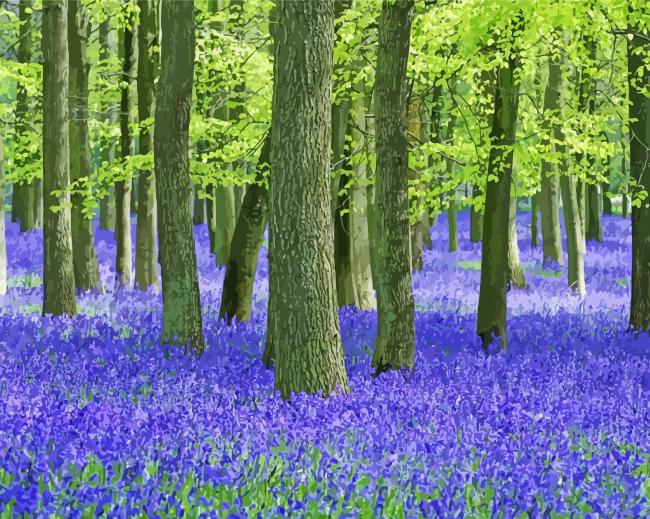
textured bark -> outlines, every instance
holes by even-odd
[[[590,184],[587,188],[587,193],[589,198],[588,209],[589,214],[587,219],[588,225],[586,232],[586,239],[601,242],[603,241],[603,235],[600,210],[600,195],[597,184]]]
[[[35,212],[35,181],[22,181],[14,185],[14,190],[12,210],[12,221],[19,221],[21,232],[32,230],[36,227]],[[31,62],[33,40],[31,33],[32,29],[31,25],[32,19],[30,10],[33,6],[32,0],[19,0],[19,19],[21,23],[19,31],[19,37],[17,57],[19,63],[27,63]],[[27,120],[31,111],[28,93],[24,85],[20,83],[17,86],[16,109],[16,126],[15,130],[17,143],[21,155],[28,153],[23,141],[24,135],[29,132]],[[32,160],[29,156],[22,158],[17,157],[15,163],[16,168],[24,167]]]
[[[543,255],[543,264],[553,262],[560,265],[564,264],[558,202],[559,182],[559,176],[552,163],[542,160],[541,173],[541,189],[539,196],[542,225]],[[548,81],[544,98],[544,111],[551,118],[559,116],[562,82],[561,73],[561,66],[559,60],[550,59],[548,67]],[[551,152],[557,151],[555,143],[549,139],[551,147]]]
[[[349,392],[341,342],[337,309],[333,243],[334,236],[329,168],[331,137],[331,104],[334,21],[334,1],[298,2],[283,0],[278,6],[278,24],[272,123],[272,160],[270,190],[270,219],[269,282],[270,286],[268,342],[275,355],[275,386],[285,399],[295,392],[316,393],[320,391],[326,396],[336,391]]]
[[[215,208],[215,247],[216,263],[219,265],[226,265],[230,254],[230,247],[235,226],[235,203],[234,190],[232,185],[219,185],[214,188]]]
[[[377,375],[387,370],[404,368],[412,370],[414,366],[415,338],[414,329],[414,304],[411,281],[408,202],[408,144],[405,125],[407,110],[407,81],[406,74],[410,43],[410,31],[414,7],[413,0],[398,0],[393,3],[385,1],[379,21],[376,78],[375,120],[377,165],[375,187],[375,211],[377,271],[376,285],[378,302],[378,333],[372,363]]]
[[[483,226],[484,218],[483,213],[476,209],[475,205],[472,204],[470,215],[470,242],[477,243],[482,240],[483,232]],[[475,199],[483,195],[483,189],[475,182],[472,187],[472,198]]]
[[[93,195],[88,184],[92,170],[88,126],[88,87],[90,64],[87,55],[87,47],[90,28],[87,10],[78,0],[68,0],[69,95],[69,113],[70,179],[73,185],[71,197],[72,207],[71,211],[75,287],[82,290],[97,289],[100,284],[98,262],[94,244],[94,230],[92,216],[84,214],[84,203]]]
[[[483,347],[487,352],[488,345],[500,336],[503,348],[507,346],[506,327],[506,295],[509,275],[508,266],[510,207],[510,192],[512,177],[513,148],[517,115],[518,87],[514,80],[516,61],[511,57],[507,66],[498,69],[495,86],[494,107],[494,114],[492,118],[491,143],[488,170],[488,177],[493,175],[499,180],[487,182],[482,243],[481,278],[477,322],[477,333],[481,339]]]
[[[189,129],[192,95],[195,47],[193,0],[180,2],[164,1],[161,5],[162,40],[161,45],[161,76],[158,88],[155,118],[154,151],[158,223],[163,304],[163,342],[189,346],[199,355],[204,349],[200,296],[190,198],[191,194],[191,183],[189,171]]]
[[[4,152],[4,139],[0,137],[0,296],[6,295],[7,289],[7,264],[6,245],[5,212],[4,206],[5,196]]]
[[[219,317],[230,323],[234,317],[240,321],[250,321],[252,298],[254,280],[257,268],[259,250],[262,243],[267,211],[268,199],[268,193],[265,184],[265,174],[268,170],[270,161],[271,139],[270,133],[265,140],[258,161],[256,183],[250,185],[246,191],[233,236],[231,249],[223,285],[222,296]]]
[[[647,52],[647,31],[644,38],[639,34],[642,29],[638,28],[636,34],[627,42],[628,64],[628,79],[630,87],[629,119],[630,123],[630,175],[637,183],[637,189],[650,190],[650,165],[647,152],[650,148],[650,99],[642,92],[650,83],[650,72],[643,62],[643,52]],[[634,204],[632,208],[632,286],[630,320],[630,326],[636,330],[650,330],[650,205],[646,199],[640,205]]]
[[[67,37],[68,28],[67,17],[67,0],[45,0],[43,4],[42,37],[43,69],[43,179],[44,201],[44,257],[43,280],[44,289],[43,314],[76,315],[75,287],[72,244],[70,201],[69,143],[68,120],[68,86],[69,64]]]
[[[156,239],[156,190],[154,173],[150,171],[140,171],[138,185],[138,197],[136,238],[135,283],[141,290],[145,290],[157,282],[158,275],[156,269],[158,257]],[[155,96],[154,83],[158,61],[153,53],[153,47],[158,46],[158,35],[157,18],[154,0],[138,0],[140,9],[138,33],[138,76],[137,83],[138,105],[138,116],[140,123],[155,116]],[[145,155],[154,151],[154,139],[152,130],[147,127],[140,130],[139,140],[140,154]]]
[[[510,287],[523,288],[527,286],[522,265],[521,266],[517,234],[517,200],[515,196],[510,198],[508,237],[508,274]]]
[[[100,210],[99,225],[100,229],[110,230],[114,229],[115,221],[115,195],[113,186],[109,186],[108,192],[100,201]],[[100,60],[104,61],[110,58],[111,48],[109,34],[110,27],[108,21],[104,21],[100,26],[99,32],[100,48]],[[101,159],[102,163],[111,164],[115,159],[116,142],[103,141],[101,144]],[[102,111],[105,115],[104,122],[108,123],[112,123],[114,119],[114,114],[107,102],[102,105]]]
[[[368,195],[367,190],[368,182],[367,165],[364,160],[353,166],[354,181],[350,194],[351,199],[350,218],[350,237],[352,272],[355,300],[355,305],[362,310],[372,309],[376,307],[375,295],[372,282],[368,210]],[[365,132],[367,131],[366,124],[366,109],[364,97],[358,97],[353,102],[354,125],[351,129],[351,137],[356,149],[362,150],[366,145]]]
[[[116,181],[115,186],[116,212],[115,233],[117,247],[116,266],[116,287],[127,286],[131,285],[132,255],[131,221],[130,217],[131,211],[131,193],[132,185],[131,178]],[[133,139],[129,127],[129,122],[132,116],[134,101],[133,96],[129,87],[134,68],[133,59],[134,40],[132,31],[127,28],[122,31],[123,39],[123,70],[120,109],[120,134],[121,156],[123,160],[134,154]]]
[[[535,193],[530,197],[531,209],[531,247],[536,249],[539,245],[539,240],[538,242],[539,234],[539,193]]]

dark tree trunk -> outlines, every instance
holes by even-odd
[[[588,224],[586,235],[586,240],[594,240],[598,242],[603,242],[603,236],[600,211],[600,195],[598,189],[598,185],[594,184],[590,184],[587,188],[587,192],[589,199],[588,207],[589,213],[587,220]]]
[[[275,386],[286,399],[294,392],[321,393],[326,396],[338,391],[349,392],[338,320],[333,244],[334,239],[330,177],[332,64],[334,39],[334,1],[298,2],[284,0],[278,4],[278,23],[272,122],[272,157],[270,190],[269,317],[267,348],[271,349],[275,358]]]
[[[610,191],[611,187],[610,183],[611,173],[611,160],[609,156],[606,160],[606,167],[605,176],[606,180],[601,184],[602,194],[602,211],[603,215],[611,216],[613,214],[612,205],[612,201],[610,197]]]
[[[543,261],[545,265],[550,262],[562,265],[564,264],[558,202],[559,182],[559,177],[552,163],[543,160],[541,168],[541,191],[539,195],[542,221]],[[549,114],[548,117],[557,116],[561,107],[560,102],[562,95],[561,89],[563,84],[561,76],[562,72],[559,60],[551,59],[548,66],[548,80],[544,100],[544,112]],[[556,144],[550,140],[553,128],[549,127],[549,139],[550,151],[556,151]]]
[[[129,286],[131,282],[132,256],[131,222],[130,218],[131,210],[131,195],[132,183],[130,177],[116,182],[115,187],[116,210],[115,235],[117,245],[116,268],[116,287]],[[123,38],[123,69],[120,111],[120,132],[121,156],[124,160],[134,154],[133,139],[129,127],[134,101],[129,86],[134,68],[133,64],[134,42],[133,33],[129,27],[122,30]]]
[[[531,247],[536,249],[539,245],[538,239],[539,237],[539,209],[538,204],[539,194],[535,193],[530,197],[531,209]]]
[[[271,139],[270,133],[266,138],[259,157],[256,183],[250,185],[246,191],[233,236],[231,251],[224,280],[219,317],[230,323],[233,318],[242,321],[250,320],[251,312],[253,285],[257,268],[258,254],[262,242],[267,210],[268,197],[265,174],[270,163]]]
[[[100,212],[99,225],[100,229],[110,230],[114,229],[115,221],[115,195],[113,186],[108,186],[108,192],[100,201]],[[100,26],[99,36],[100,42],[100,60],[104,61],[110,59],[111,49],[109,38],[109,33],[110,27],[108,21],[104,21]],[[111,164],[115,159],[115,153],[116,143],[107,140],[101,142],[101,159],[102,163]],[[112,123],[114,119],[114,114],[108,103],[103,102],[101,106],[104,114],[104,123]]]
[[[449,193],[449,206],[447,211],[448,217],[448,250],[450,253],[458,250],[457,216],[456,199],[456,188],[453,191]],[[451,114],[448,122],[446,134],[446,139],[450,144],[454,137],[455,119],[455,115]],[[446,168],[447,178],[452,179],[454,162],[450,158],[446,158]]]
[[[621,139],[622,155],[622,178],[624,183],[621,195],[622,195],[622,217],[627,218],[630,212],[629,203],[630,202],[628,194],[629,178],[629,172],[626,167],[626,148],[625,143],[623,138]]]
[[[388,370],[407,368],[412,371],[414,365],[415,340],[414,327],[414,303],[411,281],[411,266],[409,260],[408,143],[405,124],[407,109],[407,67],[410,43],[410,31],[414,7],[413,0],[398,0],[394,2],[384,2],[379,22],[376,79],[375,87],[376,91],[375,110],[377,164],[375,186],[375,213],[377,269],[378,331],[375,350],[372,360],[376,375]]]
[[[481,241],[483,233],[483,219],[484,221],[483,213],[476,209],[474,202],[471,207],[470,220],[470,242],[477,243]],[[480,185],[475,182],[472,187],[472,198],[475,200],[483,195],[483,191]]]
[[[87,47],[90,27],[86,8],[77,0],[68,0],[69,93],[69,114],[70,178],[73,185],[71,198],[72,204],[71,212],[75,285],[77,289],[86,290],[98,288],[100,283],[98,262],[94,244],[94,227],[92,214],[85,214],[84,209],[86,200],[92,197],[89,182],[92,170],[88,128],[88,87],[90,64],[87,55]]]
[[[194,225],[200,225],[206,223],[206,216],[205,199],[199,196],[199,188],[195,184],[194,189],[193,212],[193,221]]]
[[[512,177],[513,148],[517,115],[518,86],[515,82],[514,76],[517,65],[515,59],[511,58],[507,66],[502,66],[497,72],[492,128],[490,136],[491,142],[488,170],[488,178],[494,176],[499,180],[487,181],[482,246],[481,278],[477,322],[477,332],[486,351],[488,347],[497,337],[501,337],[501,344],[505,348],[507,344],[506,329],[506,296],[508,280],[509,225],[510,219],[510,192]]]
[[[161,46],[161,76],[158,88],[155,118],[154,148],[158,225],[163,303],[163,342],[189,346],[199,355],[204,349],[200,295],[190,201],[191,185],[189,170],[189,129],[192,94],[195,48],[193,0],[183,2],[165,1],[161,4],[162,39]]]
[[[141,290],[145,290],[156,282],[158,277],[157,271],[156,226],[156,190],[154,173],[150,171],[140,171],[138,186],[138,197],[136,238],[135,283]],[[154,83],[157,66],[157,60],[153,53],[153,48],[158,45],[158,32],[155,0],[139,0],[138,4],[140,8],[138,35],[138,78],[137,82],[138,102],[138,118],[141,123],[155,115],[155,98]],[[154,147],[153,133],[149,127],[140,129],[139,142],[139,154],[146,155],[153,151]]]
[[[650,83],[650,71],[644,61],[643,51],[647,51],[647,32],[645,40],[641,33],[641,28],[636,28],[636,31],[629,31],[634,36],[627,41],[628,63],[628,75],[630,98],[629,110],[630,130],[630,175],[637,183],[635,190],[638,197],[638,190],[650,191],[650,164],[648,160],[648,149],[650,149],[650,99],[643,91]],[[630,320],[630,326],[636,330],[650,330],[650,207],[647,202],[632,206],[632,286]]]
[[[76,315],[76,308],[71,225],[70,194],[68,111],[68,86],[69,62],[67,36],[68,29],[67,16],[67,0],[43,0],[42,41],[43,65],[43,179],[44,201],[44,257],[43,280],[44,289],[43,314],[60,314]]]

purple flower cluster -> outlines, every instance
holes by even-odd
[[[273,374],[260,363],[265,334],[268,262],[261,249],[252,322],[226,326],[217,320],[223,269],[216,267],[207,250],[207,229],[198,225],[196,235],[207,350],[199,360],[161,344],[161,303],[159,293],[113,290],[115,244],[109,231],[95,234],[105,292],[79,296],[80,315],[72,319],[40,317],[41,233],[18,234],[14,224],[8,224],[9,288],[0,318],[0,507],[16,515],[109,516],[322,517],[487,517],[590,516],[640,517],[650,512],[650,336],[627,333],[630,261],[629,223],[617,217],[604,217],[605,243],[589,245],[586,263],[588,297],[581,301],[567,290],[565,272],[542,271],[540,250],[531,250],[526,215],[520,215],[521,254],[530,288],[509,293],[509,350],[485,358],[474,333],[479,282],[480,246],[470,244],[467,214],[459,214],[460,251],[447,254],[444,216],[432,230],[434,249],[424,253],[424,271],[415,275],[417,355],[413,374],[389,373],[372,380],[370,362],[376,327],[376,313],[342,309],[340,316],[351,394],[327,399],[302,394],[285,403],[273,390]]]

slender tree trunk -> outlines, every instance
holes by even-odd
[[[535,193],[530,197],[531,209],[531,247],[536,249],[539,245],[538,239],[539,237],[539,205],[538,201],[539,197],[539,193]]]
[[[517,65],[514,57],[497,71],[496,85],[494,100],[494,112],[490,137],[491,145],[488,168],[488,178],[494,176],[499,180],[487,182],[482,243],[481,278],[477,322],[477,333],[486,352],[489,344],[500,336],[503,348],[507,346],[506,327],[506,297],[508,278],[509,226],[510,218],[510,192],[512,177],[513,148],[517,115],[518,86],[515,82],[514,76]],[[515,21],[513,28],[519,24]]]
[[[584,273],[584,243],[582,238],[583,234],[581,229],[581,225],[577,195],[576,180],[566,175],[562,175],[560,179],[560,184],[563,203],[563,210],[567,241],[568,255],[568,281],[569,287],[581,296],[585,296],[586,292]]]
[[[189,169],[189,129],[192,95],[195,49],[193,0],[180,2],[164,1],[161,5],[162,40],[161,45],[161,77],[157,92],[155,119],[154,150],[158,223],[163,303],[163,342],[189,346],[199,355],[204,349],[200,295],[190,202],[191,184]]]
[[[215,237],[216,215],[216,205],[214,201],[214,186],[208,185],[206,188],[206,212],[208,231],[209,236],[210,252],[214,254],[215,248]]]
[[[456,188],[449,193],[449,206],[447,211],[448,217],[448,252],[454,252],[458,250],[457,219],[456,196]],[[454,137],[455,120],[456,116],[452,113],[448,122],[446,134],[446,140],[451,143]],[[452,178],[453,174],[453,169],[454,163],[450,158],[446,158],[446,174],[448,179]]]
[[[603,241],[603,236],[601,220],[599,206],[600,208],[600,195],[598,189],[598,185],[594,184],[590,184],[587,189],[587,193],[589,198],[588,210],[589,208],[588,227],[586,234],[586,239],[601,242]]]
[[[581,181],[576,181],[576,193],[578,204],[578,210],[579,214],[582,237],[583,245],[583,251],[586,246],[586,227],[588,223],[587,218],[588,218],[587,207],[587,186],[585,182]]]
[[[602,192],[602,211],[604,215],[610,216],[613,214],[612,205],[612,201],[609,195],[611,187],[610,183],[611,173],[611,159],[608,157],[606,160],[606,171],[605,173],[606,181],[601,184]]]
[[[5,214],[4,204],[5,200],[5,185],[4,162],[4,138],[0,138],[0,296],[4,296],[7,291],[7,266],[6,243]],[[5,129],[0,126],[0,129],[4,130]]]
[[[630,212],[629,203],[628,189],[629,183],[629,172],[626,167],[626,149],[625,142],[623,138],[621,138],[622,156],[622,178],[624,182],[622,192],[622,217],[627,218]]]
[[[110,230],[114,229],[115,221],[115,197],[114,186],[109,186],[107,194],[100,201],[100,217],[99,225],[100,229]],[[100,60],[104,61],[110,59],[111,49],[109,35],[110,27],[108,21],[104,21],[100,26],[99,36],[100,42]],[[110,142],[107,140],[101,142],[101,159],[102,163],[111,164],[115,159],[115,142]],[[104,114],[104,122],[109,124],[113,122],[114,118],[113,110],[109,107],[107,103],[102,103],[102,111]]]
[[[375,105],[377,165],[375,187],[376,207],[382,209],[375,212],[377,268],[378,333],[372,362],[376,375],[388,370],[407,368],[412,371],[414,365],[415,340],[414,327],[414,301],[412,291],[409,257],[408,174],[408,142],[404,123],[407,112],[407,79],[406,74],[410,42],[410,31],[414,7],[413,0],[398,0],[393,3],[385,2],[379,19],[376,79],[376,98]]]
[[[131,212],[131,193],[132,183],[130,178],[126,178],[115,183],[116,212],[115,233],[117,245],[116,268],[116,286],[123,286],[128,287],[131,283],[132,255],[131,222],[130,216]],[[123,160],[134,154],[133,139],[129,127],[134,101],[133,96],[129,87],[134,67],[132,61],[134,45],[133,31],[128,27],[122,31],[123,37],[123,69],[120,111],[120,132],[121,156]]]
[[[483,219],[484,221],[483,213],[476,209],[475,203],[473,203],[471,208],[470,219],[470,242],[477,243],[481,241],[483,233]],[[472,198],[475,200],[483,195],[483,191],[480,185],[474,183],[472,187]]]
[[[226,265],[230,254],[230,247],[235,226],[235,201],[233,185],[217,185],[214,191],[216,216],[215,239],[215,247],[216,263],[219,265]]]
[[[270,219],[269,282],[270,286],[268,342],[275,352],[275,386],[285,399],[295,392],[322,393],[325,397],[336,391],[349,392],[341,342],[337,309],[333,243],[334,239],[330,176],[332,66],[334,38],[334,1],[298,2],[283,0],[278,6],[278,23],[272,122],[272,173],[270,187]]]
[[[72,206],[71,213],[75,285],[77,289],[86,290],[98,288],[100,283],[98,262],[94,244],[94,230],[92,216],[84,213],[85,202],[92,195],[89,185],[89,181],[92,170],[88,129],[88,85],[90,65],[87,55],[87,45],[90,29],[87,11],[78,0],[68,0],[69,92],[69,115],[70,177],[73,187],[71,198]]]
[[[262,243],[267,211],[268,197],[265,174],[269,169],[271,146],[271,134],[265,140],[258,160],[256,183],[250,185],[246,191],[233,236],[231,249],[223,285],[222,296],[219,317],[230,323],[234,317],[240,321],[250,321],[253,287],[257,266],[259,250]]]
[[[354,182],[350,194],[351,199],[350,216],[350,238],[352,273],[356,306],[363,311],[377,307],[372,281],[368,210],[368,182],[367,165],[364,160],[358,163],[353,165]],[[364,149],[366,145],[365,132],[367,131],[365,98],[359,96],[353,102],[354,125],[351,129],[351,135],[355,150]]]
[[[70,191],[68,113],[68,77],[69,73],[67,6],[66,0],[44,0],[42,24],[43,80],[43,178],[44,200],[44,257],[43,280],[44,289],[43,314],[76,315],[75,287],[72,244],[70,201]]]
[[[145,170],[139,173],[136,240],[135,277],[136,285],[143,291],[157,282],[158,275],[156,270],[158,257],[156,239],[156,190],[154,172]],[[153,48],[158,45],[158,32],[155,0],[137,0],[140,8],[138,35],[138,79],[137,83],[138,103],[138,117],[141,124],[155,115],[155,96],[154,83],[157,66],[157,60],[153,53]],[[142,156],[154,152],[154,138],[152,129],[147,127],[140,130],[139,143],[139,151]]]
[[[12,221],[20,220],[20,228],[21,232],[33,230],[36,226],[34,207],[35,203],[35,192],[34,181],[23,180],[14,185],[14,191],[12,211]],[[25,141],[28,130],[27,120],[31,111],[28,92],[26,88],[21,82],[17,86],[16,111],[16,142],[19,153],[16,157],[15,166],[19,168],[25,166],[32,160],[29,156],[28,145]],[[33,39],[32,41],[31,11],[33,4],[32,0],[19,0],[19,19],[21,23],[19,31],[19,37],[17,57],[19,63],[25,64],[31,62]]]
[[[627,41],[629,94],[630,100],[629,109],[630,131],[630,176],[638,183],[635,190],[638,197],[639,190],[650,191],[650,165],[647,152],[650,148],[650,99],[643,91],[650,83],[650,71],[644,61],[643,51],[647,51],[647,31],[644,38],[641,33],[641,28],[636,28],[636,31],[627,31],[634,36]],[[647,202],[632,206],[632,286],[630,320],[630,326],[637,331],[650,329],[650,207]]]
[[[508,236],[508,265],[509,285],[518,288],[524,288],[527,286],[522,265],[521,264],[518,244],[517,227],[517,198],[513,196],[510,198]]]
[[[193,212],[193,221],[194,225],[198,225],[206,223],[206,217],[205,200],[199,196],[199,191],[198,186],[195,185],[194,189]]]
[[[239,214],[245,197],[246,191],[246,185],[234,185],[233,188],[234,196],[235,212],[234,217],[235,225],[238,218],[239,218]],[[243,165],[239,163],[238,167],[243,167]]]

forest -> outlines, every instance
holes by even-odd
[[[448,517],[499,518],[650,517],[650,2],[643,0],[0,0],[0,518],[25,517],[309,517]]]

